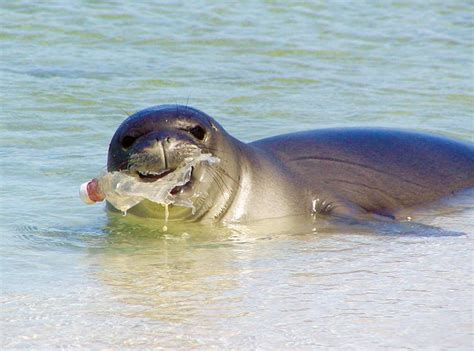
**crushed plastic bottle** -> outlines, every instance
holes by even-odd
[[[90,204],[106,200],[120,211],[125,212],[132,207],[146,199],[159,204],[167,206],[171,204],[178,206],[188,207],[194,209],[191,199],[182,198],[171,195],[171,190],[178,186],[184,185],[191,179],[192,167],[200,163],[216,164],[220,159],[210,154],[197,154],[196,156],[185,159],[182,166],[171,173],[153,182],[142,182],[136,177],[120,171],[112,172],[107,172],[85,183],[80,186],[80,197],[85,203]]]

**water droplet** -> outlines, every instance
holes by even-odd
[[[162,228],[165,233],[168,229],[167,225],[169,216],[169,210],[168,206],[170,205],[167,204],[163,204],[163,205],[165,209],[165,219],[164,217],[165,222],[163,228]]]

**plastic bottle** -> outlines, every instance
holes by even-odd
[[[132,188],[142,185],[135,179],[120,172],[107,172],[81,185],[79,190],[80,198],[87,204],[92,204],[106,200],[116,208],[124,212],[141,201],[146,197]]]
[[[105,200],[105,192],[101,191],[101,187],[99,183],[99,179],[94,178],[89,181],[81,184],[79,194],[80,192],[80,197],[83,202],[87,204],[93,204]]]
[[[142,201],[146,199],[166,206],[172,204],[179,206],[188,207],[194,210],[194,206],[191,197],[176,197],[171,194],[172,189],[176,187],[185,185],[191,178],[192,171],[194,166],[199,163],[215,164],[220,160],[210,154],[196,154],[195,156],[185,159],[183,165],[178,169],[160,179],[150,183],[140,181],[138,178],[130,175],[125,172],[116,171],[112,172],[106,172],[95,178],[81,185],[79,193],[81,200],[87,204],[93,204],[105,200],[118,209],[125,213],[130,208]]]

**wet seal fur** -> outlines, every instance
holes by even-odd
[[[125,171],[143,181],[153,182],[178,168],[186,157],[191,157],[198,148],[201,153],[209,153],[219,158],[220,163],[196,165],[189,183],[172,190],[173,196],[191,198],[195,206],[194,211],[176,206],[170,206],[170,219],[189,221],[208,220],[219,222],[245,222],[263,219],[300,215],[330,215],[354,218],[381,217],[395,219],[400,210],[428,203],[462,190],[474,187],[474,145],[439,136],[393,129],[375,128],[331,128],[286,134],[246,143],[241,142],[226,132],[213,118],[194,108],[177,105],[159,105],[137,112],[125,120],[118,128],[110,143],[108,159],[108,171]],[[159,205],[145,201],[128,211],[141,216],[162,217]]]

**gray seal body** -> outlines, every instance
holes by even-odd
[[[246,222],[263,219],[299,215],[329,215],[355,217],[380,216],[395,218],[399,210],[425,204],[474,186],[474,145],[438,136],[408,131],[377,128],[350,128],[324,129],[281,135],[256,141],[246,144],[229,135],[213,118],[194,108],[176,105],[161,105],[142,110],[126,119],[117,130],[110,144],[108,162],[108,171],[125,171],[144,181],[154,181],[178,168],[183,159],[190,156],[195,149],[212,154],[222,161],[217,165],[202,165],[194,169],[190,182],[172,191],[173,196],[183,196],[194,200],[195,212],[175,207],[170,209],[170,219],[189,221]],[[129,211],[142,216],[163,217],[160,207],[146,201]]]
[[[295,133],[268,138],[251,143],[253,147],[264,150],[270,154],[299,178],[303,188],[308,189],[311,198],[319,199],[320,203],[326,202],[334,212],[372,213],[390,217],[394,217],[398,210],[431,202],[465,189],[474,187],[474,145],[438,136],[402,130],[377,128],[334,128]]]

